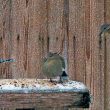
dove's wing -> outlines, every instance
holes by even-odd
[[[64,58],[60,56],[60,59],[62,63],[62,66],[65,70],[65,62]]]

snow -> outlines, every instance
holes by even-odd
[[[49,82],[49,80],[47,79],[1,79],[0,82],[0,93],[39,93],[54,92],[84,92],[88,91],[87,87],[82,83],[80,82],[69,80],[68,82],[62,83],[55,83],[57,84]]]

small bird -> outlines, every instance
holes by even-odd
[[[102,39],[104,38],[105,41],[108,35],[109,37],[110,35],[110,24],[104,24],[102,25],[101,26],[99,36],[99,44],[101,49],[102,47]]]
[[[0,59],[0,63],[9,62],[14,62],[16,60],[12,59]]]
[[[53,80],[52,79],[58,76],[60,76],[60,81],[58,82],[62,82],[64,80],[62,80],[64,75],[64,77],[67,76],[66,71],[65,74],[61,74],[64,73],[65,65],[65,63],[64,58],[57,53],[53,53],[49,52],[47,56],[47,58],[44,58],[43,65],[42,69],[44,74],[47,78],[50,78],[50,81],[53,82]]]
[[[103,24],[100,29],[101,32],[100,32],[99,36],[102,36],[102,34],[105,34],[106,37],[109,33],[110,35],[110,24]]]

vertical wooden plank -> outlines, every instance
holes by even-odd
[[[44,40],[46,41],[47,31],[46,32],[47,24],[47,16],[46,1],[38,0],[17,0],[18,1],[14,0],[12,2],[12,35],[13,45],[12,43],[13,56],[16,60],[16,62],[12,64],[13,68],[13,77],[16,78],[22,78],[26,77],[31,78],[35,77],[38,78],[42,78],[41,69],[41,65],[43,53],[46,46],[46,42],[44,45]]]
[[[85,24],[85,0],[81,1],[82,0],[70,0],[69,3],[69,45],[68,52],[69,58],[68,62],[69,64],[68,68],[69,70],[69,74],[71,79],[83,82],[85,82],[86,67],[85,63],[86,65],[85,52],[85,26],[84,22]],[[71,110],[83,110],[80,108],[81,109],[77,108],[74,108]]]
[[[94,101],[92,105],[91,109],[98,110],[98,109],[103,110],[104,110],[104,71],[101,70],[100,59],[101,61],[99,54],[99,32],[100,26],[104,21],[104,0],[90,0],[90,29],[91,45],[91,78],[90,78],[92,83],[91,84],[91,91],[93,95]]]
[[[69,51],[68,49],[69,55],[69,72],[73,79],[85,82],[85,84],[89,87],[94,99],[94,101],[90,109],[93,110],[97,110],[99,109],[104,110],[104,56],[102,55],[100,59],[99,50],[99,32],[100,26],[104,21],[104,0],[98,1],[100,0],[89,0],[91,1],[86,0],[82,1],[78,0],[77,1],[73,0],[75,1],[69,1]]]
[[[47,29],[47,12],[46,1],[42,0],[34,0],[31,2],[30,0],[29,5],[29,31],[28,44],[29,48],[28,46],[29,51],[28,56],[29,60],[28,58],[28,77],[36,77],[37,75],[37,78],[42,78],[43,74],[41,74],[41,67],[42,61],[42,57],[46,44],[47,32],[46,27]]]
[[[105,21],[106,23],[110,23],[110,9],[109,4],[110,6],[110,1],[108,0],[104,0],[105,2],[105,4],[104,9],[105,7],[104,16],[105,14],[104,18],[105,16]]]
[[[11,33],[11,7],[12,9],[11,4],[11,0],[1,0],[0,3],[0,58],[10,58],[12,54],[12,45],[11,45],[12,43],[11,36],[12,38]],[[12,78],[12,72],[10,67],[11,63],[3,63],[5,64],[0,64],[0,78]]]
[[[85,83],[88,87],[90,90],[91,94],[93,97],[93,102],[90,109],[91,110],[95,109],[95,110],[99,109],[103,110],[104,108],[104,47],[102,47],[100,46],[104,44],[103,41],[101,45],[99,43],[100,38],[99,36],[99,32],[101,24],[103,24],[104,20],[104,0],[100,1],[94,1],[90,0],[92,1],[86,1],[85,4],[86,9],[85,10],[85,40],[86,40],[85,44],[86,44],[85,48],[86,66]]]
[[[92,75],[91,70],[91,49],[92,51],[91,47],[91,43],[90,28],[90,0],[85,0],[85,7],[84,5],[85,9],[85,13],[84,24],[84,29],[85,43],[85,57],[86,63],[85,64],[86,68],[85,75],[85,83],[89,88],[90,90],[91,86],[91,82],[92,84],[91,79],[91,73]]]
[[[76,0],[73,0],[69,1],[69,51],[68,49],[69,55],[69,71],[70,77],[73,77],[71,78],[79,81],[84,81],[85,71],[86,67],[85,69],[85,55],[84,50],[85,52],[84,42],[85,38],[84,33],[84,19],[85,15],[84,10],[85,10],[84,5],[85,1]]]
[[[106,68],[105,73],[105,109],[108,110],[110,109],[110,66],[109,68],[110,64],[110,35],[106,36],[102,36],[105,37],[106,41],[106,43],[105,47],[106,45],[105,50],[105,58],[106,56],[105,61],[106,59],[105,64],[105,70]],[[110,24],[110,1],[109,0],[105,0],[105,22],[109,24]]]
[[[110,51],[109,53],[110,49],[110,34],[109,36],[105,36],[106,41],[105,46],[105,58],[106,56],[105,61],[106,59],[105,63],[105,67],[106,65],[105,70],[106,68],[105,73],[105,109],[108,110],[109,110],[110,106],[110,80],[109,82],[110,78],[110,65],[109,67],[110,63]]]
[[[101,88],[100,95],[101,99],[102,97],[101,101],[102,105],[102,109],[105,109],[105,84],[106,86],[105,81],[105,71],[106,73],[105,68],[106,70],[105,64],[106,60],[105,53],[106,52],[105,49],[105,38],[100,36],[99,37],[99,64],[100,78],[100,82],[101,80],[100,84],[101,82],[100,87],[101,85],[100,90]]]
[[[67,40],[68,34],[67,36],[68,31],[67,33],[68,29],[68,12],[65,11],[68,11],[68,5],[67,0],[48,0],[47,4],[48,2],[48,38],[49,42],[48,40],[49,49],[47,49],[51,52],[57,52],[61,54],[65,57],[66,65],[67,66],[67,52],[66,47],[67,49],[67,44],[66,44],[68,41],[67,42],[68,38]],[[55,108],[52,110],[68,110],[68,108]],[[67,67],[65,68],[67,69]]]
[[[49,51],[54,52],[61,52],[61,49],[63,40],[62,36],[63,38],[62,33],[62,24],[63,10],[63,0],[48,0],[48,35],[49,43],[48,41],[49,45],[48,43],[49,47]]]
[[[24,22],[25,12],[26,5],[25,1],[21,1],[19,0],[15,1],[13,0],[12,3],[12,36],[13,44],[12,42],[13,48],[12,47],[13,52],[13,56],[15,60],[16,58],[16,62],[12,64],[14,65],[12,65],[13,67],[13,78],[18,78],[22,77],[20,78],[26,77],[25,74],[26,76],[26,72],[24,66],[24,62],[25,62],[23,58],[24,58],[25,52],[24,54],[24,47],[25,39],[26,41],[24,34],[25,36],[25,26]],[[25,50],[27,50],[28,46],[26,48],[25,46]],[[29,32],[26,32],[26,36],[28,33]],[[26,55],[25,57],[27,57]]]

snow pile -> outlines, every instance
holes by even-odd
[[[52,83],[48,81],[50,80],[44,79],[1,79],[0,82],[0,93],[37,93],[52,92],[84,92],[88,91],[87,87],[82,83],[80,82],[69,80],[68,82],[64,83]]]

